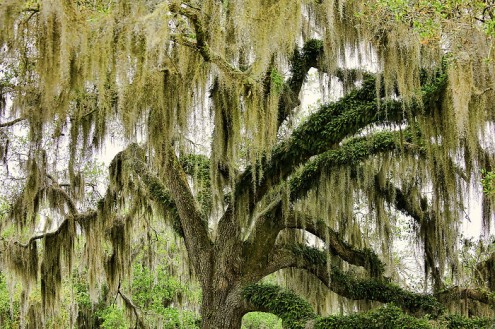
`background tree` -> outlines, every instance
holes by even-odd
[[[183,257],[201,288],[201,328],[240,328],[242,316],[251,311],[274,312],[288,328],[318,328],[371,326],[430,327],[425,314],[444,325],[488,325],[488,320],[446,315],[448,311],[469,316],[493,317],[493,271],[489,270],[465,287],[458,249],[460,225],[469,206],[464,196],[474,182],[479,182],[481,167],[489,170],[493,161],[487,140],[493,126],[493,76],[492,27],[493,4],[485,1],[309,1],[278,0],[216,1],[75,1],[59,0],[31,1],[3,0],[0,9],[2,76],[2,155],[7,158],[9,142],[21,121],[29,132],[23,152],[7,162],[22,183],[2,221],[2,262],[8,272],[22,282],[21,318],[36,326],[49,325],[57,313],[62,279],[72,273],[76,244],[82,240],[90,300],[95,303],[104,280],[108,296],[120,296],[141,328],[139,308],[156,302],[123,293],[123,284],[131,275],[132,239],[156,217],[182,237],[187,254]],[[390,283],[398,277],[394,261],[394,235],[398,213],[405,215],[424,264],[425,294],[420,294]],[[300,104],[301,89],[310,68],[317,68],[324,80],[343,83],[344,97],[322,106],[296,127],[291,124]],[[114,136],[126,145],[110,163],[107,189],[96,203],[89,202],[85,165]],[[342,310],[367,310],[381,303],[394,303],[360,315],[320,318],[313,309],[322,310],[322,285],[341,297]],[[293,293],[271,285],[257,285],[263,278],[281,270],[289,283],[306,282],[299,292],[314,302],[313,306]],[[494,212],[487,196],[482,205],[484,235],[488,235]],[[29,291],[39,283],[41,287],[41,311],[30,308]],[[360,66],[349,69],[350,57]],[[488,258],[479,269],[492,267]],[[143,262],[154,263],[153,254]]]

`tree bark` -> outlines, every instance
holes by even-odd
[[[214,329],[229,328],[236,329],[241,327],[242,318],[245,312],[243,308],[243,302],[241,292],[241,284],[229,282],[226,287],[211,287],[203,290],[202,311],[202,322],[201,329]]]

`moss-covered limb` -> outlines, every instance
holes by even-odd
[[[322,318],[317,318],[314,325],[313,329],[409,329],[430,329],[437,328],[460,329],[488,329],[493,328],[494,319],[482,318],[468,318],[458,315],[447,315],[443,316],[434,322],[430,321],[426,318],[416,318],[403,313],[397,306],[391,304],[363,313],[359,313],[341,316],[335,315]]]
[[[363,313],[359,313],[341,316],[332,316],[316,319],[313,329],[394,329],[398,328],[405,329],[423,329],[434,328],[427,319],[420,318],[419,319],[403,313],[401,309],[394,305],[385,305],[385,306]]]
[[[131,144],[124,150],[118,153],[114,158],[110,166],[110,175],[114,177],[117,182],[117,185],[121,184],[118,176],[122,174],[122,168],[127,165],[131,167],[132,172],[141,180],[151,200],[155,201],[157,205],[163,213],[167,213],[171,218],[171,224],[174,230],[179,236],[184,237],[184,230],[175,200],[173,199],[169,189],[160,177],[151,171],[146,163],[146,158],[144,149],[136,144]],[[183,158],[178,165],[183,173],[194,174],[197,170],[201,178],[209,181],[209,165],[207,159],[201,156],[191,156]],[[207,222],[202,220],[202,226],[207,230]]]
[[[278,184],[292,173],[298,165],[305,162],[312,156],[332,148],[347,136],[351,135],[371,123],[370,117],[371,113],[375,120],[379,117],[377,104],[373,101],[375,94],[375,84],[374,79],[365,80],[362,87],[353,91],[339,101],[323,107],[309,118],[302,126],[295,130],[290,139],[282,143],[275,148],[270,156],[262,158],[259,164],[256,168],[249,166],[240,176],[237,181],[234,194],[235,199],[244,199],[247,194],[249,201],[248,210],[252,211],[255,205],[267,192],[273,186]],[[253,183],[255,175],[262,167],[263,175],[254,187]],[[403,109],[401,107],[400,114],[402,120]]]
[[[120,296],[124,302],[126,308],[130,310],[134,316],[136,320],[136,323],[135,328],[138,329],[144,329],[148,328],[143,319],[141,312],[137,306],[133,303],[132,299],[122,292],[120,288],[119,288],[117,292]]]
[[[493,306],[495,309],[495,293],[484,289],[474,288],[463,288],[457,286],[449,288],[435,294],[435,297],[441,302],[445,304],[452,303],[453,301],[457,301],[469,299],[477,301],[487,305]]]
[[[358,278],[352,274],[344,272],[336,267],[327,265],[327,255],[323,251],[313,248],[301,245],[294,245],[277,248],[271,256],[271,263],[266,268],[270,270],[288,268],[299,268],[315,276],[332,291],[342,296],[352,300],[370,300],[385,303],[394,303],[412,314],[417,315],[426,314],[437,315],[443,312],[443,306],[436,298],[431,295],[419,294],[407,291],[400,287],[382,280]]]
[[[432,324],[426,318],[417,318],[404,313],[401,309],[393,304],[389,304],[367,312],[345,315],[336,315],[325,317],[318,317],[313,311],[308,303],[302,298],[290,291],[277,286],[265,284],[255,284],[244,287],[243,296],[247,302],[252,305],[252,311],[260,311],[275,314],[283,320],[283,327],[286,328],[342,329],[362,329],[371,328],[382,329],[387,328],[391,329],[402,328],[406,329],[429,328],[433,328]],[[481,319],[475,323],[488,323],[488,321]],[[448,322],[452,322],[450,318]]]
[[[210,273],[212,264],[213,246],[208,234],[208,228],[204,220],[188,184],[186,175],[181,166],[173,150],[169,148],[166,152],[163,166],[164,168],[164,182],[168,188],[177,208],[184,234],[185,244],[191,261],[203,284],[207,284],[206,280],[210,280]]]
[[[322,221],[307,215],[291,210],[284,216],[280,199],[273,202],[257,219],[255,226],[245,244],[247,264],[251,268],[261,264],[266,267],[269,274],[278,269],[273,269],[265,263],[268,261],[266,257],[274,248],[279,232],[285,229],[299,229],[304,230],[313,234],[325,243],[330,253],[353,265],[363,267],[369,272],[370,276],[377,278],[382,277],[384,270],[384,265],[378,257],[372,250],[368,249],[359,250],[342,240],[338,233],[330,228]],[[273,257],[276,258],[292,257],[283,253]]]
[[[55,230],[45,233],[32,236],[26,243],[22,243],[18,241],[14,241],[14,243],[24,248],[28,248],[31,245],[37,240],[55,237],[65,230],[67,225],[68,225],[70,220],[81,224],[86,221],[93,220],[97,217],[97,211],[90,211],[85,213],[79,214],[71,215],[65,218]]]
[[[325,242],[330,252],[347,262],[353,265],[364,267],[372,277],[378,278],[382,277],[384,270],[384,264],[373,250],[369,249],[364,249],[362,250],[354,248],[353,246],[342,240],[338,233],[332,229],[322,221],[302,213],[291,212],[284,221],[285,228],[289,228],[302,229],[313,234]]]
[[[428,84],[423,85],[423,105],[413,102],[404,103],[399,100],[382,101],[379,105],[376,99],[376,82],[373,75],[365,75],[361,87],[354,89],[339,101],[321,107],[319,111],[313,114],[298,128],[293,133],[290,139],[276,146],[270,156],[263,158],[257,168],[248,167],[240,176],[235,188],[235,199],[243,199],[242,197],[248,195],[249,202],[248,206],[250,211],[254,210],[254,205],[264,196],[271,187],[276,185],[293,173],[297,167],[312,157],[335,147],[345,138],[353,135],[363,128],[376,123],[387,123],[402,122],[407,119],[413,119],[417,115],[427,116],[433,113],[445,88],[447,79],[446,75],[442,74]],[[257,172],[263,168],[263,175],[254,187],[253,172]]]
[[[379,107],[374,99],[375,93],[375,80],[370,77],[365,79],[361,88],[354,90],[338,102],[323,107],[309,118],[302,126],[295,130],[290,139],[282,143],[275,148],[269,160],[263,159],[260,165],[263,169],[263,175],[254,188],[253,183],[252,168],[250,167],[241,175],[236,186],[235,193],[235,198],[241,198],[247,194],[249,211],[253,210],[256,203],[266,194],[269,189],[293,173],[297,166],[307,161],[312,156],[327,152],[337,146],[343,139],[356,133],[363,128],[377,122],[403,122],[405,113],[419,113],[421,108],[417,103],[404,104],[400,101],[393,101],[385,102]],[[376,149],[380,145],[374,145]]]
[[[154,173],[150,169],[146,162],[145,152],[143,148],[136,144],[131,144],[124,150],[118,153],[114,158],[110,166],[110,176],[113,177],[117,184],[114,188],[121,190],[121,179],[117,177],[121,175],[123,166],[129,166],[133,174],[139,178],[145,189],[150,200],[154,201],[160,211],[170,217],[172,228],[179,236],[183,237],[184,233],[175,202],[172,198],[168,189],[159,177]],[[99,203],[103,204],[106,197]],[[182,164],[188,170],[187,164]],[[107,196],[112,194],[107,190]],[[100,205],[100,209],[104,209],[103,205]]]
[[[406,192],[390,183],[383,185],[375,184],[377,190],[384,198],[388,203],[393,205],[398,210],[411,217],[419,228],[424,247],[426,271],[430,271],[433,279],[434,291],[438,291],[442,290],[444,286],[441,271],[437,263],[435,254],[434,246],[430,243],[430,239],[427,232],[436,232],[436,214],[430,210],[428,201],[425,196],[421,196],[417,190],[407,191]]]
[[[319,67],[318,62],[323,50],[323,45],[322,41],[314,39],[306,41],[302,49],[295,49],[290,61],[291,76],[284,85],[279,103],[278,114],[278,126],[280,126],[300,103],[298,96],[305,80],[308,72],[311,67]]]
[[[27,119],[23,117],[20,118],[17,118],[10,121],[4,122],[5,123],[0,123],[0,128],[9,127],[14,125]]]
[[[246,72],[244,72],[235,67],[222,57],[211,49],[208,43],[208,34],[199,10],[195,8],[181,5],[177,3],[172,3],[169,7],[171,12],[180,14],[189,19],[195,31],[195,41],[191,40],[182,40],[188,42],[180,42],[180,39],[175,39],[184,45],[192,48],[198,52],[206,62],[210,62],[215,64],[219,68],[229,77],[236,79],[246,85],[251,86],[257,82]]]
[[[265,284],[252,284],[254,285],[249,285],[244,288],[242,294],[245,300],[254,306],[252,309],[259,311],[271,313],[276,315],[283,320],[283,328],[300,329],[304,329],[309,320],[314,319],[316,316],[312,308],[309,303],[294,293],[278,286]]]
[[[400,152],[404,151],[413,152],[419,152],[422,150],[418,146],[409,142],[411,135],[407,132],[380,132],[364,137],[360,137],[354,138],[346,142],[336,149],[328,151],[320,155],[306,164],[301,171],[300,171],[290,179],[290,197],[292,201],[296,200],[305,195],[311,188],[315,186],[324,170],[328,170],[338,166],[354,166],[374,155],[387,152]]]

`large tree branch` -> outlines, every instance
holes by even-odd
[[[136,319],[136,328],[143,329],[149,328],[146,326],[141,313],[139,309],[128,296],[123,293],[120,288],[117,291],[118,295],[120,295],[125,304],[126,308],[130,309],[133,312]]]
[[[65,231],[67,225],[69,225],[69,221],[73,220],[74,221],[80,224],[87,221],[95,219],[97,215],[97,211],[90,211],[85,213],[79,214],[72,214],[65,218],[55,230],[48,232],[32,236],[28,241],[24,244],[18,241],[14,241],[15,244],[25,248],[27,248],[33,243],[37,240],[40,240],[56,236]]]
[[[323,171],[344,165],[349,166],[359,165],[363,161],[376,154],[393,151],[409,149],[411,151],[417,151],[417,147],[401,139],[401,132],[382,132],[371,136],[355,138],[347,142],[337,149],[326,152],[308,163],[302,170],[289,180],[290,192],[289,201],[292,202],[304,196],[310,188],[314,187]],[[289,225],[291,221],[296,222],[293,213],[286,214],[289,224],[285,224],[281,198],[277,198],[256,218],[254,228],[245,244],[246,254],[250,258],[249,264],[255,265],[260,263],[265,254],[269,253],[275,244],[279,232]],[[317,232],[320,228],[313,225],[308,219],[307,228],[325,239],[330,238],[329,245],[330,250],[340,254],[348,261],[354,262],[357,266],[365,266],[375,275],[381,272],[379,262],[369,262],[372,255],[363,258],[364,254],[358,257],[355,253],[353,257],[349,252],[350,250],[336,239],[332,239],[333,235],[326,236],[330,232]],[[336,238],[337,233],[333,237]]]
[[[272,205],[278,209],[269,209],[257,219],[261,222],[257,223],[256,230],[245,243],[246,252],[249,256],[248,266],[266,266],[267,261],[266,256],[274,247],[279,232],[284,229],[300,229],[308,232],[314,235],[325,243],[326,247],[330,253],[353,265],[363,267],[369,272],[370,276],[378,278],[383,275],[384,265],[373,251],[369,249],[360,250],[353,247],[342,239],[337,232],[332,229],[322,221],[305,214],[291,210],[284,217],[282,214],[282,205],[280,203]]]
[[[168,188],[177,208],[184,234],[185,244],[194,267],[198,275],[205,280],[210,278],[207,272],[211,271],[212,261],[212,243],[208,235],[208,231],[207,222],[203,220],[201,212],[192,193],[188,184],[186,175],[172,149],[169,149],[164,156],[164,180],[165,184]]]
[[[422,314],[426,313],[436,315],[442,312],[443,307],[433,296],[414,293],[405,290],[397,286],[381,280],[371,279],[364,279],[358,278],[351,274],[346,273],[335,267],[329,267],[326,262],[326,254],[322,251],[304,246],[287,246],[276,249],[270,256],[271,261],[267,267],[265,272],[268,276],[268,272],[285,268],[296,268],[301,269],[313,275],[317,278],[331,290],[339,295],[352,300],[370,300],[385,303],[394,303],[404,309],[413,314]]]
[[[495,292],[495,252],[493,252],[487,259],[477,264],[476,268],[477,272],[480,276],[481,281],[486,282],[487,286],[488,284],[488,289],[489,289],[493,292]]]
[[[348,263],[356,266],[360,266],[364,268],[369,272],[370,276],[378,278],[383,276],[384,269],[384,265],[375,253],[370,249],[359,250],[342,240],[338,233],[333,230],[322,221],[301,213],[291,212],[284,222],[286,228],[301,229],[313,234],[323,241],[324,241],[331,253],[339,257]]]
[[[324,106],[317,112],[309,117],[305,123],[293,132],[290,139],[278,145],[268,157],[262,159],[258,168],[248,167],[239,178],[235,187],[234,194],[234,200],[248,200],[247,205],[248,214],[251,214],[259,200],[264,197],[271,187],[276,186],[294,172],[295,168],[312,157],[334,148],[344,139],[355,134],[363,128],[376,123],[401,123],[406,119],[405,114],[411,119],[418,115],[428,116],[433,112],[446,85],[446,75],[441,75],[431,84],[423,86],[423,95],[422,104],[411,102],[405,104],[399,100],[392,100],[379,103],[376,99],[376,84],[373,76],[366,76],[361,87],[354,90],[337,102]],[[262,167],[264,175],[253,185],[255,175]]]
[[[435,298],[436,296],[440,302],[446,305],[453,302],[457,302],[460,300],[464,300],[468,299],[480,302],[487,305],[495,306],[495,296],[486,290],[479,289],[473,288],[463,288],[457,286],[450,288],[446,289],[435,294]]]
[[[410,142],[413,140],[411,133],[407,131],[405,132],[381,132],[373,134],[369,136],[353,138],[337,149],[328,151],[318,156],[306,164],[301,171],[296,174],[289,182],[290,186],[290,200],[294,201],[304,196],[317,182],[321,174],[326,170],[340,166],[354,166],[376,154],[387,152],[402,152],[406,151],[412,153],[421,151],[420,147]]]
[[[278,126],[280,126],[290,115],[294,109],[296,107],[300,104],[299,95],[300,92],[308,72],[311,67],[319,67],[318,61],[323,51],[323,43],[319,40],[313,39],[307,41],[304,45],[301,51],[295,49],[290,62],[291,68],[291,76],[284,85],[280,98],[278,113]]]
[[[249,313],[254,311],[270,313],[277,315],[282,320],[283,328],[302,329],[306,327],[307,322],[315,318],[316,314],[310,304],[299,296],[292,292],[284,289],[278,286],[265,284],[255,284],[247,286],[243,289],[242,295],[247,304],[246,308]]]

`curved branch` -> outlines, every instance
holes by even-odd
[[[300,103],[300,101],[298,97],[308,72],[311,67],[319,67],[318,61],[323,51],[323,45],[322,41],[314,39],[306,41],[301,51],[295,49],[291,59],[291,76],[284,85],[280,98],[278,110],[278,125],[279,127]]]
[[[360,163],[370,157],[379,153],[388,152],[400,152],[407,151],[412,153],[421,151],[420,147],[411,143],[412,137],[409,131],[404,132],[381,132],[373,134],[370,136],[353,138],[345,143],[338,149],[325,152],[306,164],[302,170],[290,180],[290,200],[294,201],[302,197],[315,185],[321,174],[325,170],[339,166],[352,166]]]
[[[430,230],[435,231],[436,221],[436,214],[428,209],[428,200],[422,196],[415,198],[411,197],[412,190],[405,193],[399,188],[395,187],[392,183],[388,183],[381,187],[381,184],[375,184],[377,190],[380,194],[388,203],[393,205],[398,210],[411,217],[422,229],[422,231]],[[435,291],[440,291],[443,287],[442,276],[439,268],[436,264],[433,248],[425,235],[424,239],[425,263],[426,267],[431,269]],[[415,199],[419,201],[416,202],[412,201]],[[416,194],[420,194],[417,190]]]
[[[495,252],[493,252],[487,259],[477,264],[476,268],[477,272],[480,277],[479,279],[482,281],[487,283],[488,287],[492,292],[495,292]]]
[[[323,221],[315,219],[305,214],[291,212],[285,220],[285,228],[301,229],[311,233],[323,241],[324,241],[331,253],[339,257],[348,263],[357,266],[363,267],[369,272],[370,276],[377,278],[382,277],[384,270],[384,265],[375,253],[370,249],[366,249],[360,250],[355,248],[340,238],[338,233],[325,224]]]
[[[31,237],[28,242],[24,244],[18,241],[12,242],[17,245],[26,248],[28,248],[34,241],[44,239],[57,236],[59,234],[64,231],[70,220],[74,220],[75,222],[82,223],[91,220],[95,219],[97,215],[97,211],[92,211],[80,214],[75,214],[71,215],[63,220],[56,230],[41,234],[36,235]]]
[[[242,292],[243,297],[249,305],[248,311],[257,311],[275,314],[282,319],[284,328],[305,329],[307,322],[317,317],[313,309],[308,302],[292,292],[275,285],[263,284],[254,284],[245,287]]]
[[[326,254],[314,248],[310,248],[305,246],[290,246],[277,248],[271,256],[271,261],[265,272],[268,276],[268,272],[285,268],[296,268],[304,270],[317,278],[331,290],[339,295],[352,300],[371,300],[386,303],[394,303],[411,313],[420,315],[426,313],[434,315],[438,315],[443,311],[443,307],[433,296],[414,293],[405,290],[395,285],[380,280],[372,279],[360,279],[333,266],[329,269],[326,259]]]
[[[313,311],[306,301],[292,292],[277,286],[265,284],[257,284],[245,287],[243,291],[243,296],[247,302],[251,305],[250,311],[257,311],[275,314],[282,319],[284,328],[308,329],[311,328],[348,328],[365,327],[369,326],[374,328],[383,327],[385,324],[394,327],[402,323],[404,328],[431,328],[426,319],[419,319],[403,313],[399,308],[393,305],[387,305],[366,312],[346,315],[333,315],[326,317],[318,317]]]
[[[322,221],[292,210],[285,216],[282,215],[281,204],[274,205],[279,209],[268,209],[267,212],[271,212],[279,218],[274,219],[272,215],[262,214],[259,219],[263,223],[257,223],[256,231],[252,233],[251,239],[246,241],[246,248],[250,251],[245,253],[249,255],[248,266],[252,267],[258,265],[267,266],[266,250],[272,250],[277,238],[279,232],[284,229],[299,229],[304,230],[314,235],[325,243],[326,247],[330,253],[353,265],[365,268],[369,273],[371,277],[379,278],[382,277],[384,270],[384,265],[373,251],[369,249],[358,250],[353,247],[341,239],[338,233],[332,229]]]
[[[26,118],[20,117],[22,118],[17,118],[13,120],[7,122],[1,123],[0,124],[0,128],[9,127],[14,125],[19,122],[26,120]]]
[[[401,140],[401,132],[382,132],[370,136],[351,139],[338,149],[326,152],[308,163],[300,172],[289,180],[290,192],[289,200],[293,202],[302,197],[315,185],[323,171],[343,165],[356,165],[373,155],[384,152],[408,150],[412,152],[420,150],[417,146]],[[282,210],[282,200],[278,197],[257,219],[253,231],[245,244],[245,249],[250,251],[245,253],[250,259],[248,263],[252,265],[260,264],[265,254],[269,253],[275,244],[278,233],[286,227]],[[382,272],[380,261],[371,261],[372,253],[365,257],[349,253],[350,248],[344,248],[342,243],[339,243],[337,239],[330,239],[330,249],[339,254],[347,260],[359,266],[365,266],[374,276]],[[325,241],[333,236],[325,236],[330,232],[318,232],[318,227],[310,227],[314,224],[307,223],[309,229],[323,237]],[[295,214],[288,214],[289,218]],[[407,138],[407,134],[402,135]],[[338,236],[336,232],[334,237]]]
[[[149,170],[145,161],[145,151],[136,144],[131,144],[127,149],[116,155],[111,164],[111,171],[118,181],[122,170],[122,166],[127,162],[131,169],[142,181],[151,197],[160,204],[163,208],[171,210],[173,216],[179,220],[179,227],[174,227],[179,234],[183,233],[184,240],[193,265],[198,274],[208,270],[212,263],[210,259],[212,248],[212,243],[208,235],[207,221],[203,220],[201,212],[191,191],[182,165],[171,148],[164,150],[163,169],[163,178],[154,174]],[[207,275],[202,276],[206,279]]]
[[[335,148],[344,139],[357,133],[363,128],[376,123],[401,123],[406,119],[405,112],[412,119],[418,115],[428,116],[433,112],[446,84],[446,75],[442,74],[430,84],[423,86],[422,104],[411,102],[405,104],[399,100],[392,100],[379,103],[376,99],[376,85],[375,78],[370,75],[366,75],[360,88],[354,90],[337,102],[324,106],[317,112],[310,116],[304,124],[293,132],[290,139],[280,144],[272,151],[271,155],[262,159],[256,168],[248,167],[239,178],[235,187],[234,194],[234,200],[248,200],[247,208],[248,214],[252,214],[257,202],[261,200],[272,187],[277,185],[293,173],[298,166],[314,156]],[[253,173],[261,171],[263,168],[263,176],[254,184]]]

